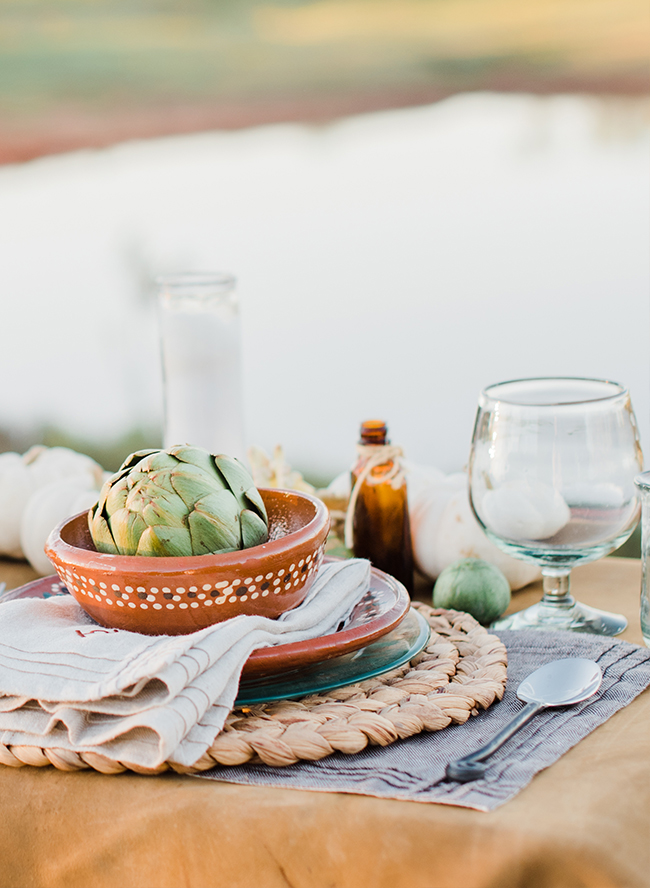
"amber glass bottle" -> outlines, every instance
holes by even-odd
[[[390,446],[387,436],[387,428],[385,422],[373,420],[362,423],[358,450],[359,458],[352,471],[353,498],[350,505],[353,509],[352,524],[352,540],[354,556],[368,558],[378,568],[402,582],[409,592],[413,592],[413,561],[407,499],[406,481],[399,462],[400,450]]]

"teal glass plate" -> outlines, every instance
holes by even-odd
[[[430,627],[424,618],[415,610],[411,608],[405,617],[396,628],[379,639],[355,651],[305,667],[263,678],[242,679],[235,706],[239,706],[284,699],[298,698],[352,684],[383,674],[406,663],[420,652],[426,646],[430,633]]]

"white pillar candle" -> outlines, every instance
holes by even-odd
[[[159,313],[164,395],[164,448],[186,443],[201,447],[213,453],[223,453],[245,460],[245,453],[242,393],[241,338],[238,301],[233,276],[220,274],[183,274],[159,279]]]

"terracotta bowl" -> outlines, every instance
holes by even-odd
[[[101,625],[147,634],[186,634],[241,614],[257,614],[273,618],[301,603],[314,580],[323,557],[324,545],[329,527],[329,512],[321,501],[308,495],[292,491],[261,489],[269,517],[269,542],[234,553],[184,557],[152,557],[107,555],[96,551],[89,532],[86,511],[64,522],[50,534],[45,549],[61,580],[85,611]]]

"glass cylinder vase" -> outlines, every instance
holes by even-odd
[[[164,448],[180,444],[191,444],[215,453],[222,453],[245,460],[245,452],[240,317],[235,277],[222,273],[186,273],[162,277],[157,280],[159,323],[163,377],[164,411]]]

